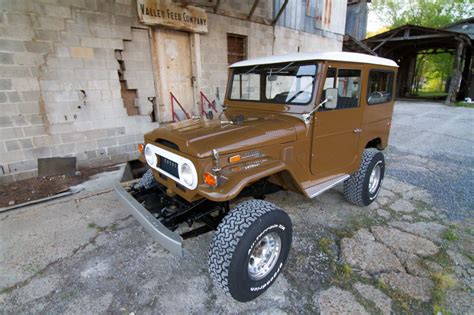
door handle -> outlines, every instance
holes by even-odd
[[[359,129],[354,129],[353,132],[356,133],[361,133],[362,131],[362,129],[361,129],[357,128]]]

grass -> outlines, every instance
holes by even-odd
[[[345,264],[336,264],[335,267],[335,280],[338,280],[338,282],[346,282],[351,279],[354,273],[352,268],[349,264],[343,263]]]
[[[433,260],[443,267],[446,268],[450,267],[451,263],[449,256],[444,249],[441,249],[436,255],[432,256]]]
[[[474,103],[470,103],[461,101],[462,102],[456,102],[452,104],[453,106],[460,107],[474,108]]]
[[[449,227],[443,232],[441,237],[445,240],[448,241],[455,241],[459,240],[459,236],[455,233],[453,226]]]
[[[393,290],[389,288],[388,284],[381,278],[378,278],[376,283],[375,286],[379,289],[384,292],[391,297],[394,302],[402,309],[404,313],[408,312],[410,309],[410,297],[407,295],[398,291]]]
[[[332,254],[330,247],[332,243],[332,240],[328,238],[322,238],[318,240],[318,244],[321,251],[326,254],[326,255],[331,256]]]
[[[103,227],[96,224],[97,223],[92,222],[87,225],[87,227],[91,229],[95,229],[99,232],[102,232],[106,230],[107,228],[108,227]]]
[[[13,286],[9,287],[7,287],[0,289],[0,294],[6,294],[11,292],[16,288]]]
[[[419,91],[418,94],[418,96],[427,97],[445,97],[449,94],[445,92],[427,91]]]
[[[434,287],[432,295],[433,307],[433,314],[437,314],[440,312],[445,315],[446,312],[443,306],[445,299],[447,290],[455,286],[457,283],[456,279],[449,274],[438,272],[440,273],[433,273],[431,276],[435,286]]]

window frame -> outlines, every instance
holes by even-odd
[[[293,63],[299,66],[312,65],[316,65],[316,70],[313,81],[314,80],[311,92],[311,97],[309,101],[305,103],[284,103],[272,101],[266,98],[266,83],[267,76],[260,75],[260,97],[264,96],[266,100],[255,100],[237,99],[231,98],[233,86],[235,82],[234,79],[234,75],[236,75],[234,72],[236,68],[233,68],[230,74],[231,81],[229,85],[228,100],[236,102],[249,102],[263,104],[270,104],[288,106],[294,106],[303,107],[313,103],[317,93],[318,84],[317,79],[318,75],[318,71],[321,71],[322,64],[315,61],[310,60],[308,61],[298,61]],[[281,63],[277,63],[273,64],[263,64],[263,66],[268,65],[276,65]]]
[[[230,55],[235,56],[239,56],[243,58],[238,61],[235,61],[237,62],[245,60],[247,60],[248,56],[248,36],[234,33],[227,33],[226,39],[227,49],[227,64],[230,65],[234,63],[236,62],[234,62],[230,63],[229,61],[229,57]],[[230,53],[229,48],[229,39],[230,37],[234,39],[238,38],[243,39],[243,55],[239,55]]]
[[[386,104],[392,102],[394,98],[395,77],[395,71],[386,69],[381,69],[371,68],[368,74],[367,80],[366,101],[367,105],[369,106]],[[369,94],[370,84],[370,76],[373,72],[377,72],[386,73],[392,74],[393,82],[392,80],[391,89],[391,96],[389,100],[379,102],[371,103],[369,101],[370,92]]]
[[[321,97],[325,91],[324,87],[325,81],[327,78],[327,74],[330,68],[336,69],[334,79],[333,88],[338,89],[339,70],[353,70],[360,71],[359,80],[359,94],[357,100],[357,106],[350,107],[344,108],[326,109],[324,105],[320,109],[321,112],[329,112],[343,110],[347,110],[357,108],[361,108],[362,104],[361,102],[363,91],[362,87],[362,83],[365,71],[362,67],[343,65],[333,64],[335,65],[328,65],[325,76],[322,80],[321,91]],[[339,90],[338,91],[338,99],[339,97]],[[320,102],[324,101],[321,98]]]

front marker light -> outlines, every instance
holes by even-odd
[[[144,152],[145,154],[145,158],[147,162],[150,166],[156,166],[157,162],[157,158],[156,155],[150,147],[148,144],[145,148]]]
[[[181,166],[181,172],[180,176],[183,181],[189,186],[193,186],[194,180],[194,178],[193,173],[191,168],[187,163],[183,163]]]
[[[203,177],[204,183],[212,187],[216,187],[217,185],[217,177],[209,172],[204,172]]]

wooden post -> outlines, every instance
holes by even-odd
[[[462,66],[462,55],[464,48],[464,42],[461,40],[459,40],[453,64],[453,71],[450,85],[448,91],[448,95],[445,102],[448,105],[456,101],[457,95],[458,95],[461,83],[462,75],[461,64]]]

